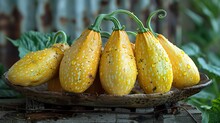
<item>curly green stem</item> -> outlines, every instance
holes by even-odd
[[[96,19],[94,23],[90,26],[89,27],[88,29],[95,30],[93,31],[100,32],[100,26],[102,21],[106,15],[107,14],[100,14]]]
[[[100,34],[101,32],[101,37],[103,38],[107,38],[107,40],[110,36],[110,33],[105,31],[101,31]]]
[[[122,30],[123,28],[117,18],[116,18],[112,16],[108,16],[108,14],[100,14],[96,19],[94,23],[95,24],[93,24],[88,28],[97,32],[100,32],[101,31],[100,26],[103,19],[105,20],[109,20],[113,22],[115,27],[114,26],[114,30]]]
[[[133,35],[135,38],[136,36],[138,34],[132,31],[127,31],[125,32],[129,35]]]
[[[125,10],[120,9],[116,10],[108,14],[100,14],[96,19],[94,23],[95,24],[93,24],[88,28],[95,31],[100,32],[100,25],[102,21],[104,18],[108,20],[111,19],[112,22],[116,25],[118,26],[115,26],[115,29],[122,29],[124,28],[119,25],[117,24],[120,24],[118,20],[118,23],[116,18],[110,18],[115,16],[114,15],[121,13],[122,14],[126,14],[132,18],[137,24],[139,28],[138,27],[138,32],[146,32],[148,29],[144,27],[143,23],[131,12],[126,10]]]
[[[158,10],[157,10],[151,13],[146,22],[146,24],[150,31],[156,36],[157,34],[152,30],[151,25],[151,21],[152,17],[156,15],[157,13],[158,15],[159,20],[160,19],[164,19],[162,18],[166,17],[167,14],[165,10],[161,9],[160,9]]]
[[[146,29],[143,24],[137,17],[138,16],[135,16],[132,12],[125,10],[120,9],[116,10],[106,16],[113,16],[119,13],[127,14],[129,16],[137,23],[138,27],[139,27],[138,32],[146,32],[147,31],[147,27]]]
[[[111,34],[109,32],[105,31],[101,31],[100,34],[101,32],[101,37],[103,38],[107,38],[108,39],[109,38]],[[132,36],[136,37],[137,33],[136,33],[132,31],[127,31],[125,32],[129,35],[133,35]]]
[[[105,20],[109,20],[113,22],[114,23],[114,27],[113,30],[123,30],[124,29],[123,25],[122,27],[119,21],[116,17],[111,16],[107,16],[103,19]]]
[[[63,44],[67,43],[67,37],[65,32],[60,30],[61,31],[56,32],[56,33],[53,39],[54,43],[57,43],[57,39],[59,35],[60,36],[61,34],[62,38],[62,39],[60,43],[64,43]]]

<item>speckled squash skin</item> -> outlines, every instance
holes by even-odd
[[[31,52],[27,54],[13,65],[9,70],[7,74],[7,77],[10,82],[16,85],[27,86],[35,86],[43,83],[46,82],[55,76],[58,72],[59,66],[64,54],[64,50],[69,47],[68,46],[63,44],[56,44],[49,48],[35,52]]]
[[[59,75],[62,88],[66,91],[76,93],[82,93],[92,85],[96,75],[101,52],[101,46],[102,44],[101,37],[100,33],[87,29],[81,35],[71,46],[69,50],[66,51],[63,58],[61,62]]]
[[[133,43],[131,43],[132,50],[135,56],[135,44]]]
[[[95,79],[93,83],[85,92],[85,93],[96,94],[104,94],[105,92],[103,88],[102,87],[100,80],[100,78],[98,72],[99,74],[99,70],[96,75]]]
[[[198,84],[200,80],[200,77],[198,69],[192,60],[185,52],[174,45],[166,39],[163,35],[159,34],[158,34],[157,38],[163,47],[166,51],[169,57],[172,64],[174,80],[173,81],[173,86],[180,89],[187,87],[189,87]]]
[[[166,52],[163,48],[159,42],[150,31],[148,31],[143,33],[139,33],[136,38],[135,48],[135,52],[136,62],[138,70],[138,81],[141,87],[147,94],[152,93],[163,93],[167,92],[171,89],[173,78],[172,66],[168,56]]]
[[[135,60],[131,45],[128,37],[125,31],[113,31],[108,41],[107,42],[101,57],[100,64],[100,78],[102,86],[106,92],[106,93],[116,95],[124,95],[129,94],[132,89],[134,86],[136,80],[137,72]]]
[[[85,92],[86,93],[95,94],[99,95],[97,94],[104,94],[105,92],[105,91],[102,87],[100,80],[99,71],[99,67],[95,78],[95,79],[93,83]],[[104,50],[104,47],[102,47],[101,50],[101,56]]]

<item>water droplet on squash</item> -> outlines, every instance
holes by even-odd
[[[187,68],[190,69],[192,67],[188,64],[187,63]]]
[[[159,63],[161,60],[160,56],[158,59]]]
[[[46,56],[46,53],[43,53],[43,56]]]
[[[181,51],[181,54],[184,55],[185,54],[184,51]]]
[[[169,58],[165,58],[166,62],[170,61],[169,60]]]
[[[122,47],[125,48],[126,48],[126,45],[123,44]]]
[[[72,61],[71,64],[72,65],[74,66],[74,61]]]
[[[187,74],[188,73],[184,72],[183,75],[186,76]]]
[[[152,64],[152,67],[155,67],[155,64]]]

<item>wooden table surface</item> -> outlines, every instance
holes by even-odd
[[[69,123],[78,122],[76,123],[83,122],[81,123],[88,122],[115,122],[119,123],[124,122],[128,123],[130,122],[134,123],[138,122],[142,123],[149,123],[153,122],[164,123],[175,123],[173,122],[182,123],[188,123],[201,122],[202,117],[201,116],[201,112],[192,106],[182,102],[180,102],[172,107],[169,107],[164,110],[159,109],[155,108],[100,108],[75,106],[71,107],[67,106],[60,106],[42,103],[28,99],[24,98],[20,99],[0,99],[0,123],[24,123],[28,122],[45,123]]]

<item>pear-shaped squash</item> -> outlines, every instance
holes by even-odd
[[[163,48],[159,42],[150,31],[146,31],[148,32],[139,33],[137,34],[135,46],[135,52],[136,62],[138,70],[138,81],[141,87],[145,92],[146,93],[163,93],[167,92],[171,89],[173,78],[172,66],[168,56],[166,52]]]
[[[81,93],[83,92],[91,86],[95,78],[97,72],[99,60],[100,59],[101,47],[102,46],[101,37],[100,33],[89,29],[86,29],[76,41],[71,45],[70,49],[66,51],[63,58],[61,62],[59,75],[62,88],[66,91],[71,92],[77,93]]]
[[[132,89],[134,86],[136,80],[137,72],[135,60],[130,41],[126,32],[121,30],[116,30],[118,31],[113,31],[108,41],[107,42],[101,57],[100,64],[100,78],[102,86],[104,89],[108,94],[119,95],[124,95],[129,94]]]
[[[192,60],[185,52],[174,45],[166,39],[163,35],[159,34],[156,36],[160,43],[166,51],[172,64],[173,74],[173,86],[180,89],[184,88],[185,87],[189,87],[198,84],[200,80],[200,75],[198,69]]]
[[[27,86],[35,86],[43,83],[53,78],[57,74],[59,70],[59,66],[64,54],[64,50],[69,47],[67,44],[57,44],[59,43],[55,44],[50,48],[44,49],[45,50],[40,50],[35,52],[31,52],[27,54],[13,65],[9,70],[7,74],[7,77],[10,82],[16,85]]]

